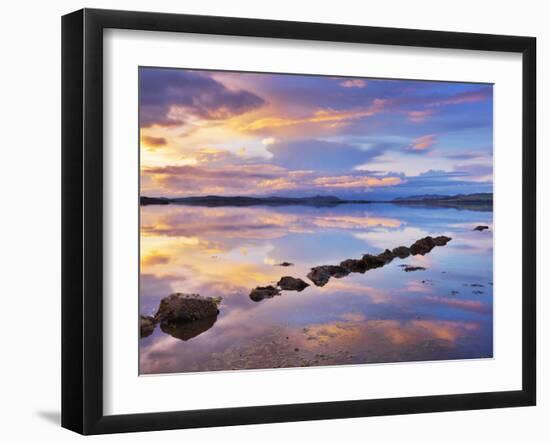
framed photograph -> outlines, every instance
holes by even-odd
[[[63,189],[62,426],[83,434],[93,434],[536,405],[536,340],[535,38],[218,17],[84,9],[62,17]]]

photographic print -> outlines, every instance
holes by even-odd
[[[493,358],[493,84],[275,73],[236,72],[158,67],[139,67],[140,240],[139,343],[140,374],[154,374]]]

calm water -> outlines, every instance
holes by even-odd
[[[176,331],[171,336],[157,327],[151,336],[140,339],[140,370],[142,374],[353,364],[492,357],[492,213],[448,208],[419,208],[386,204],[342,205],[330,208],[288,207],[238,207],[216,208],[170,205],[141,207],[141,314],[154,315],[161,299],[175,291],[223,297],[217,319],[193,326],[192,330]],[[323,288],[314,286],[305,276],[313,266],[338,263],[346,258],[359,258],[366,253],[376,254],[401,245],[407,246],[427,235],[446,235],[453,238],[447,246],[434,248],[428,255],[396,259],[385,267],[329,281]],[[248,296],[252,288],[276,283],[284,275],[299,277],[312,285],[301,292],[283,291],[280,296],[254,303]],[[426,267],[425,271],[403,272],[402,263]],[[491,230],[482,232],[472,231],[476,225],[489,225]],[[292,267],[276,266],[283,261],[295,263]]]

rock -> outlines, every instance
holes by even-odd
[[[308,278],[317,286],[323,286],[327,284],[330,278],[330,276],[328,273],[321,269],[317,268],[312,268],[310,272],[307,274],[307,278]]]
[[[365,262],[359,259],[348,259],[341,262],[340,265],[343,268],[347,271],[351,273],[365,273],[367,270],[367,266]]]
[[[408,257],[410,254],[410,249],[404,246],[400,246],[395,248],[392,250],[393,255],[402,259]]]
[[[147,337],[152,334],[154,330],[156,325],[155,321],[153,317],[140,315],[140,337],[145,338],[143,337]]]
[[[217,316],[219,312],[218,309],[218,303],[213,299],[209,297],[202,297],[197,294],[174,293],[162,299],[155,317],[155,321],[165,325],[172,323],[178,323],[195,321]]]
[[[370,254],[367,254],[363,256],[361,260],[363,261],[365,265],[367,270],[381,267],[385,265],[386,263],[384,259]]]
[[[325,265],[312,268],[310,272],[306,276],[317,286],[324,286],[329,281],[330,277],[340,278],[345,276],[351,273],[342,266],[334,265]]]
[[[481,232],[485,230],[489,229],[489,226],[481,225],[476,226],[473,230],[475,231],[479,231]]]
[[[271,298],[280,294],[281,293],[280,289],[270,285],[263,287],[257,287],[251,291],[249,295],[250,299],[256,302],[258,302],[266,298]]]
[[[390,263],[395,257],[395,255],[388,249],[387,248],[384,252],[380,253],[377,257],[384,262],[384,264]]]
[[[294,266],[294,264],[289,262],[283,262],[275,265],[278,266],[285,267]]]
[[[411,272],[423,270],[426,270],[426,268],[421,266],[410,266],[408,265],[403,268],[403,270],[406,272]]]
[[[208,330],[213,326],[217,319],[217,315],[202,319],[190,322],[168,323],[162,323],[160,326],[161,330],[175,338],[186,341],[199,335]]]
[[[438,236],[433,239],[436,246],[444,246],[451,240],[453,240],[449,237],[445,236]]]
[[[222,297],[220,296],[216,296],[218,297],[211,297],[212,301],[218,306],[220,305],[222,301]]]
[[[434,239],[430,236],[417,240],[410,248],[411,255],[424,255],[432,250],[436,245]]]
[[[282,290],[286,290],[301,291],[310,285],[305,282],[300,278],[296,278],[289,276],[283,276],[277,284]]]

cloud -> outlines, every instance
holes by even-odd
[[[336,110],[328,108],[317,109],[311,114],[300,117],[268,117],[255,120],[241,127],[241,131],[255,131],[307,124],[335,124],[370,117],[382,112],[386,102],[386,100],[375,98],[369,106],[359,108],[343,110]]]
[[[340,87],[341,86],[345,88],[364,88],[367,86],[367,82],[365,80],[361,79],[347,79],[340,83]]]
[[[403,177],[393,176],[379,177],[358,172],[352,175],[334,175],[302,170],[294,171],[276,165],[258,164],[230,164],[223,166],[216,166],[190,165],[146,168],[142,170],[142,195],[182,196],[216,194],[221,195],[273,195],[280,191],[285,191],[287,195],[313,195],[318,193],[327,194],[336,191],[367,192],[375,188],[394,186],[404,182]],[[286,191],[296,192],[290,194]]]
[[[311,139],[305,139],[293,141],[275,143],[267,147],[269,152],[273,154],[272,163],[291,169],[323,171],[348,171],[359,165],[375,158],[394,145],[387,143],[374,143],[367,148],[355,144],[342,142]]]
[[[322,177],[313,180],[313,183],[318,186],[328,188],[342,189],[359,188],[370,188],[388,186],[394,186],[403,182],[402,178],[396,177],[386,177],[382,178],[365,176],[334,176],[332,177]]]
[[[447,98],[444,98],[440,100],[436,100],[428,104],[430,106],[453,105],[468,103],[471,103],[483,101],[492,98],[492,87],[485,87],[487,86],[471,91],[464,92],[455,94]]]
[[[268,146],[274,144],[277,140],[277,139],[273,137],[269,137],[262,140],[262,144],[265,146]]]
[[[413,139],[410,145],[411,151],[424,151],[432,147],[436,142],[436,134],[429,134]]]
[[[424,122],[427,118],[427,117],[432,115],[434,111],[430,110],[423,110],[421,111],[407,111],[406,113],[408,117],[408,120],[415,123],[419,123]]]
[[[142,175],[150,178],[150,183],[148,187],[142,186],[142,193],[152,192],[156,194],[175,195],[183,196],[192,195],[219,194],[223,195],[240,194],[250,194],[250,191],[262,187],[265,182],[287,175],[284,168],[266,164],[246,164],[238,165],[230,164],[225,166],[205,167],[198,165],[171,166],[146,168],[142,171]]]
[[[169,255],[161,253],[157,251],[152,251],[146,255],[141,256],[141,265],[146,267],[151,266],[162,264],[166,264],[170,262],[171,257]]]
[[[239,115],[260,107],[265,103],[263,99],[251,92],[244,90],[233,90],[206,74],[184,70],[152,68],[140,68],[140,128],[148,127],[153,125],[166,126],[175,126],[199,119],[208,120],[222,120]]]
[[[492,182],[493,178],[493,169],[492,164],[485,164],[476,163],[470,164],[456,165],[454,169],[458,172],[464,177],[471,181],[478,182]]]
[[[141,142],[146,148],[150,149],[154,149],[163,146],[167,144],[167,142],[166,138],[162,137],[157,137],[145,135],[141,135]]]

